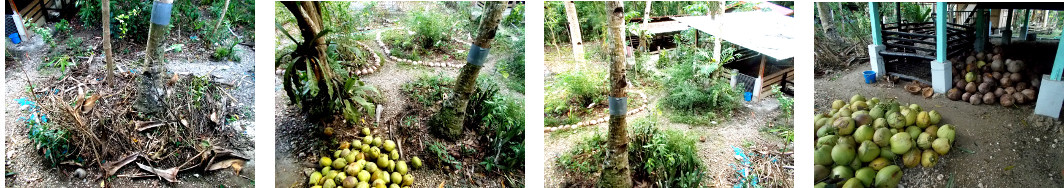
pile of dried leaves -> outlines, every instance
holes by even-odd
[[[158,84],[162,103],[160,114],[150,116],[139,113],[133,107],[136,99],[138,75],[129,71],[117,75],[112,84],[104,83],[102,74],[77,74],[84,71],[73,70],[70,75],[58,80],[49,80],[36,84],[37,88],[32,88],[32,100],[39,101],[42,110],[51,116],[56,125],[70,132],[76,161],[69,161],[62,164],[83,167],[99,167],[97,178],[104,178],[121,173],[117,177],[157,177],[172,182],[177,182],[178,173],[189,171],[201,172],[232,168],[238,173],[249,157],[229,148],[239,148],[246,151],[253,147],[253,142],[231,126],[227,126],[227,118],[236,115],[238,109],[233,107],[239,101],[225,91],[232,85],[215,81],[211,78],[174,74]],[[127,165],[134,162],[142,171],[133,168],[120,172]]]

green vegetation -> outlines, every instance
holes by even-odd
[[[443,96],[453,92],[453,84],[456,80],[454,78],[445,76],[441,74],[431,75],[420,75],[415,81],[404,83],[401,87],[401,91],[412,99],[420,104],[424,107],[431,108],[438,108],[438,102],[443,101]]]
[[[662,130],[657,127],[658,120],[654,115],[647,118],[636,118],[629,131],[630,142],[629,147],[629,161],[633,177],[646,177],[657,186],[664,187],[697,187],[706,173],[702,161],[698,158],[695,146],[696,139],[679,130]],[[559,157],[558,161],[565,169],[586,175],[594,174],[600,171],[606,155],[606,133],[595,133],[579,142],[573,149]]]
[[[560,73],[554,76],[553,81],[545,83],[546,85],[544,110],[546,114],[545,121],[545,125],[572,124],[582,120],[583,116],[592,112],[587,106],[593,103],[600,103],[605,101],[608,87],[606,84],[607,75],[604,69],[582,68],[576,68],[576,69]]]
[[[729,78],[731,73],[722,69],[723,64],[712,61],[711,51],[700,48],[681,47],[663,54],[659,62],[659,66],[667,66],[664,76],[660,78],[659,85],[670,85],[664,89],[666,94],[661,100],[660,106],[671,111],[669,119],[676,122],[703,125],[709,124],[711,120],[730,117],[732,110],[738,107],[741,99],[740,92],[730,86]]]
[[[189,1],[176,1],[172,10],[171,25],[174,29],[170,30],[181,36],[186,36],[193,39],[201,38],[204,44],[217,48],[227,48],[233,45],[227,43],[223,44],[224,39],[239,38],[254,41],[254,0],[231,0],[220,28],[214,28],[221,14],[226,0],[191,0]],[[153,1],[127,0],[110,0],[112,34],[115,40],[128,42],[137,41],[145,41],[149,31],[151,12]],[[76,0],[75,5],[78,9],[77,18],[84,26],[101,27],[101,0]],[[239,37],[229,33],[236,33]]]

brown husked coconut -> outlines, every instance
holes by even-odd
[[[982,61],[984,61],[986,58],[986,54],[983,52],[978,52],[976,55],[977,60]]]
[[[990,87],[991,87],[989,83],[984,83],[986,82],[979,84],[977,89],[979,93],[984,94],[990,92]]]
[[[991,105],[995,103],[997,98],[995,94],[994,96],[994,93],[985,93],[983,97],[983,102],[986,104]]]
[[[954,86],[955,88],[960,89],[965,89],[965,87],[967,84],[967,82],[962,79],[960,80],[955,81]]]
[[[999,80],[1002,76],[1003,74],[1000,72],[997,71],[992,73],[992,77],[997,80]]]
[[[991,60],[994,61],[999,61],[1003,62],[1003,59],[1000,53],[994,52],[996,53],[992,56]]]
[[[1009,95],[1016,93],[1017,91],[1015,87],[1006,87],[1005,90],[1006,94],[1010,94]]]
[[[1036,88],[1040,87],[1041,79],[1031,79],[1031,83],[1030,81],[1032,87]]]
[[[973,93],[963,93],[961,99],[961,100],[966,102],[969,101],[972,94]]]
[[[1022,74],[1020,73],[1014,73],[1009,76],[1010,80],[1015,83],[1016,82],[1020,82],[1022,79]]]
[[[905,86],[904,85],[905,90],[914,95],[920,94],[921,88],[919,84],[915,81],[911,82]]]
[[[1034,101],[1037,99],[1037,91],[1033,89],[1024,89],[1026,90],[1022,90],[1020,93],[1024,95],[1028,100],[1033,102]]]
[[[999,46],[995,46],[993,49],[993,53],[997,54],[999,55],[1003,53],[1003,49]]]
[[[970,104],[974,105],[978,105],[982,104],[982,99],[983,95],[981,94],[976,93],[972,95],[969,100]]]
[[[931,87],[926,87],[921,90],[921,92],[922,96],[926,98],[931,98],[934,94],[933,88]]]
[[[999,99],[1000,104],[1005,107],[1010,107],[1014,105],[1015,105],[1015,103],[1014,98],[1010,95],[1001,95]]]
[[[998,87],[994,92],[994,93],[996,96],[1000,96],[1005,94],[1005,89],[1000,87]]]
[[[1011,64],[1007,62],[1006,65],[1007,70],[1010,72],[1014,73],[1018,73],[1023,70],[1025,65],[1024,61],[1020,60],[1013,60]]]
[[[1019,82],[1015,84],[1017,86],[1015,86],[1017,91],[1022,91],[1026,89],[1029,89],[1028,84],[1027,82]]]
[[[1004,77],[1000,79],[1000,85],[1005,87],[1009,87],[1013,86],[1013,82],[1008,77]]]
[[[982,77],[982,83],[988,83],[995,82],[999,81],[997,79],[993,79],[992,74],[988,73],[985,73]]]
[[[965,87],[965,91],[969,93],[973,93],[978,91],[977,84],[974,82],[969,82]]]
[[[1026,104],[1027,100],[1028,101],[1025,96],[1021,93],[1017,92],[1012,94],[1014,99],[1015,99],[1016,104]]]
[[[990,64],[990,70],[997,72],[1004,71],[1005,67],[1004,62],[1000,60],[993,60]]]
[[[978,59],[974,56],[968,56],[966,59],[965,63],[968,64],[972,64]]]
[[[956,101],[960,100],[961,96],[961,92],[959,89],[955,88],[951,88],[947,93],[947,98],[949,98],[951,100]]]

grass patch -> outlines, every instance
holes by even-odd
[[[577,68],[577,69],[564,72],[554,76],[553,81],[546,86],[544,110],[546,114],[545,119],[545,125],[571,124],[580,121],[583,116],[592,112],[592,109],[586,108],[589,104],[602,102],[606,100],[608,86],[606,85],[607,73],[602,69]]]
[[[403,84],[400,90],[414,101],[426,108],[436,108],[444,98],[444,96],[453,92],[453,84],[456,79],[439,74],[434,75],[421,75],[416,80],[409,82]]]
[[[685,132],[676,130],[662,130],[657,127],[657,120],[654,115],[647,118],[639,118],[634,120],[629,132],[630,141],[629,146],[629,164],[632,171],[633,179],[640,179],[647,180],[661,187],[697,187],[699,182],[705,177],[705,169],[697,155],[695,146],[696,138],[685,134]],[[581,141],[570,151],[562,155],[557,161],[567,170],[586,176],[600,172],[606,156],[607,144],[606,133],[597,133],[585,138]]]

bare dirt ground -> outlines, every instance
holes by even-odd
[[[229,148],[251,158],[238,175],[233,170],[223,170],[203,173],[197,172],[179,173],[178,178],[181,183],[168,183],[164,180],[153,178],[107,178],[107,185],[123,187],[252,187],[254,183],[255,165],[253,142],[255,125],[252,104],[254,104],[254,49],[238,44],[236,52],[242,61],[212,61],[201,55],[191,52],[167,54],[167,70],[177,74],[202,76],[211,75],[216,81],[226,83],[232,86],[227,92],[238,101],[234,107],[240,109],[240,119],[230,123],[226,128],[242,134],[230,135],[230,140],[238,140],[234,144],[238,148]],[[16,118],[27,115],[13,99],[26,97],[27,83],[57,78],[60,72],[55,68],[42,68],[45,49],[41,49],[16,61],[7,61],[5,83],[7,87],[5,98],[6,123],[7,127],[5,134],[6,160],[5,168],[7,173],[7,187],[49,187],[58,186],[89,187],[100,186],[101,182],[93,177],[102,177],[101,170],[94,166],[86,169],[88,178],[77,178],[72,175],[76,168],[68,166],[49,167],[26,135],[28,128]],[[99,75],[105,70],[102,54],[96,53],[92,62],[85,62],[89,59],[76,59],[76,63],[89,65],[87,72]],[[134,62],[138,55],[134,54],[125,56],[119,55],[116,48],[116,64],[120,72],[138,69]],[[133,165],[129,165],[117,174],[125,174],[140,171]],[[87,40],[85,44],[99,44],[99,38]],[[132,51],[143,51],[143,49],[133,49]]]
[[[706,169],[706,175],[701,182],[701,186],[714,187],[730,187],[737,182],[736,171],[733,167],[738,162],[732,147],[739,147],[748,153],[752,151],[766,153],[793,150],[793,143],[788,143],[780,137],[761,131],[777,124],[773,120],[780,115],[779,110],[779,104],[775,99],[766,98],[758,102],[744,102],[742,107],[733,113],[730,119],[714,121],[709,125],[693,125],[670,122],[666,117],[659,117],[659,129],[677,130],[682,131],[687,135],[697,139],[705,138],[704,142],[696,142],[699,156]],[[573,183],[566,180],[581,178],[573,178],[574,174],[569,172],[558,163],[559,158],[587,138],[596,134],[605,134],[608,129],[608,124],[601,124],[548,133],[544,135],[545,155],[545,187],[570,187]],[[550,53],[546,63],[548,80],[555,73],[567,70],[575,66],[562,60],[564,56],[554,53]],[[656,114],[667,113],[657,110],[658,103],[657,99],[661,98],[660,93],[643,90],[647,93],[652,110],[627,117],[630,126],[634,119],[644,118]],[[771,177],[787,177],[779,181],[791,185],[793,181],[793,171],[787,170]],[[780,160],[779,166],[793,166],[793,157],[788,157]],[[554,51],[552,47],[546,51]],[[636,88],[637,90],[650,88]],[[760,185],[766,185],[766,181]]]
[[[847,99],[856,94],[861,94],[867,97],[879,97],[884,100],[895,99],[904,104],[912,103],[917,104],[927,110],[936,110],[943,114],[943,122],[957,126],[957,140],[950,152],[946,155],[941,156],[937,165],[931,168],[912,168],[904,169],[901,187],[944,187],[949,179],[954,178],[955,187],[1061,187],[1064,183],[1064,148],[1064,128],[1057,126],[1035,124],[1027,121],[1029,115],[1033,114],[1034,105],[1023,105],[1009,109],[998,105],[982,105],[974,106],[967,103],[948,100],[940,94],[936,94],[931,100],[905,92],[901,84],[891,87],[883,82],[872,85],[865,84],[861,72],[864,68],[854,68],[850,70],[844,70],[816,79],[815,105],[818,114],[830,110],[830,102],[836,99]],[[867,67],[868,63],[855,65],[853,67]],[[971,150],[971,154],[961,150]]]

